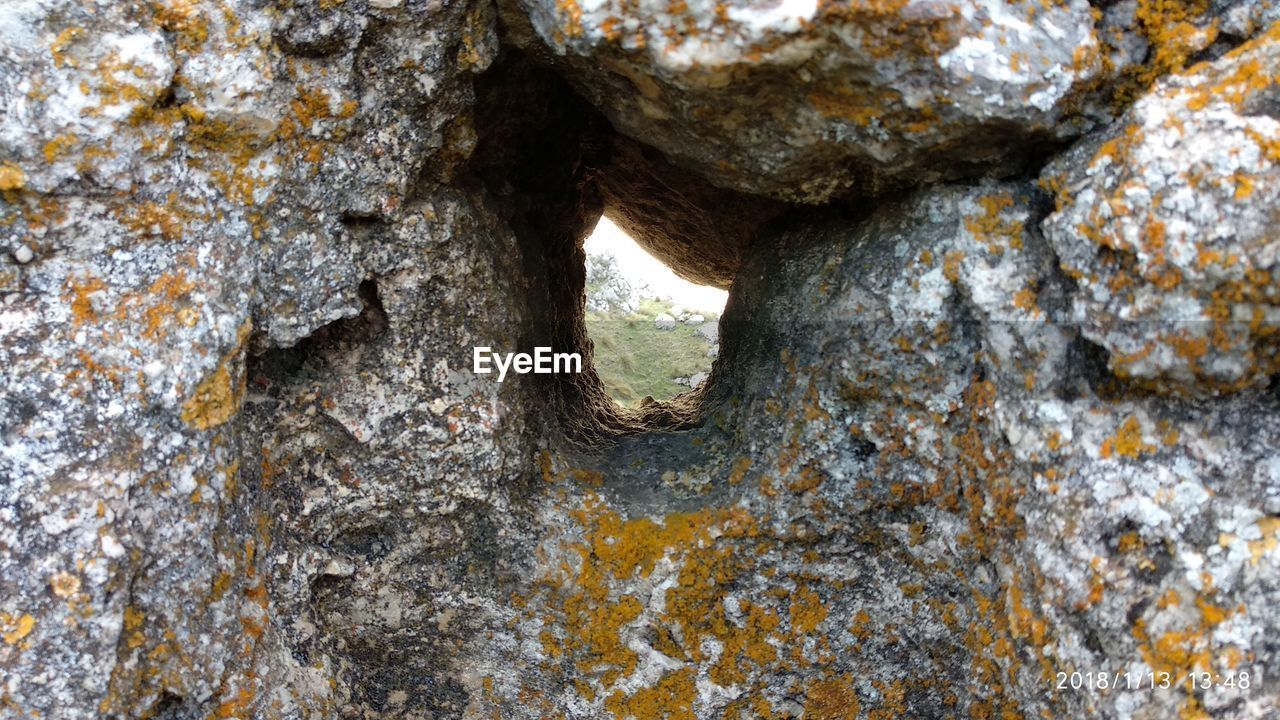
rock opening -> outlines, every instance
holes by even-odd
[[[625,408],[670,399],[700,386],[708,378],[719,349],[719,322],[727,296],[726,291],[690,283],[656,260],[604,215],[584,244],[587,257],[586,325],[593,347],[593,362],[610,397]]]
[[[162,0],[117,3],[39,0],[0,10],[0,481],[0,715],[27,718],[364,718],[636,719],[1147,717],[1272,718],[1280,631],[1280,394],[1280,122],[1280,5],[1272,0],[693,2],[650,0]],[[730,291],[711,378],[675,400],[622,407],[610,399],[601,369],[498,380],[470,369],[473,347],[592,352],[584,240],[603,213],[684,279]]]

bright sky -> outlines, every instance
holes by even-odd
[[[658,297],[665,297],[687,309],[722,313],[727,300],[728,292],[712,287],[696,285],[678,277],[665,265],[642,249],[633,239],[607,218],[602,216],[594,230],[585,243],[585,250],[588,255],[599,255],[612,252],[624,277],[634,286],[647,285]]]

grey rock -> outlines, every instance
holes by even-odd
[[[1102,75],[1101,48],[1087,2],[1069,2],[1044,9],[993,0],[948,6],[923,1],[864,6],[781,5],[774,7],[696,3],[668,7],[659,2],[579,4],[524,0],[503,6],[516,43],[530,49],[541,48],[575,80],[578,88],[625,134],[659,148],[677,164],[696,170],[719,186],[791,201],[817,203],[847,192],[866,192],[1015,165],[1029,145],[1045,137],[1067,137],[1079,130],[1063,120],[1074,93]]]
[[[43,0],[7,5],[0,19],[0,526],[0,716],[69,718],[401,718],[981,716],[1271,718],[1278,690],[1262,677],[1276,663],[1280,400],[1268,381],[1275,266],[1275,30],[1259,32],[1274,4],[1211,2],[1207,15],[1154,24],[1144,4],[1109,3],[1099,19],[1081,2],[1035,10],[1015,4],[834,8],[695,6],[677,17],[656,6],[506,5],[502,53],[494,5],[420,0],[106,3]],[[472,349],[586,351],[583,238],[605,207],[626,201],[632,225],[653,217],[652,247],[691,276],[733,288],[722,322],[697,326],[718,356],[710,376],[673,402],[608,403],[595,372],[495,377],[471,373]],[[1094,101],[1122,74],[1144,81],[1172,70],[1169,45],[1143,45],[1133,33],[1159,26],[1211,60],[1145,91],[1120,122],[1055,157],[1041,190],[1015,161],[1034,139],[1066,140],[1110,118]],[[1253,323],[1188,363],[1174,339],[1115,321],[1148,312],[1156,327],[1203,314]],[[712,185],[800,201],[1005,169],[1013,179],[933,185],[877,202],[807,209],[756,200]],[[1170,672],[1175,687],[1054,693],[1056,673],[1093,669]],[[1165,261],[1183,280],[1167,289],[1158,273],[1116,281],[1127,262],[1152,264],[1138,240],[1147,215],[1165,224]],[[865,125],[823,114],[820,107],[865,110],[870,91],[892,92]],[[1186,673],[1208,669],[1236,682],[1191,692]],[[515,46],[564,51],[548,71]],[[1192,237],[1235,263],[1199,263]],[[1155,343],[1147,365],[1125,359],[1144,341]]]
[[[1280,37],[1274,29],[1216,61],[1165,79],[1109,130],[1084,141],[1050,165],[1043,177],[1057,193],[1057,209],[1044,223],[1045,234],[1082,290],[1074,297],[1074,320],[1082,324],[1085,336],[1106,349],[1112,370],[1133,382],[1169,392],[1216,393],[1265,383],[1280,367],[1280,351],[1275,330],[1280,323],[1280,295],[1276,291],[1280,229],[1272,209],[1280,200],[1280,169],[1274,149],[1279,141],[1273,78],[1280,72]]]
[[[676,319],[667,313],[660,313],[655,318],[653,322],[656,329],[666,331],[674,330],[677,324]]]

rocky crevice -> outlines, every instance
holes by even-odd
[[[1080,1],[1042,9],[976,0],[957,10],[913,2],[818,8],[800,19],[787,7],[511,2],[170,2],[102,9],[48,0],[1,22],[0,223],[0,361],[10,368],[1,396],[0,715],[16,717],[667,717],[1268,717],[1276,690],[1261,679],[1275,659],[1280,417],[1276,394],[1277,33],[1273,3],[1108,3],[1098,18]],[[696,393],[629,412],[610,403],[595,375],[491,379],[469,373],[471,346],[591,351],[584,324],[582,239],[603,211],[684,276],[732,289],[712,379]],[[1057,672],[1120,667],[1184,677],[1209,668],[1236,684],[1084,693],[1056,689]]]

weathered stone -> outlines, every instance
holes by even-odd
[[[374,272],[394,273],[405,255],[372,241],[365,252],[351,237],[365,235],[346,192],[400,218],[403,247],[423,247],[444,237],[431,220],[456,216],[451,206],[418,200],[409,214],[396,212],[415,169],[430,165],[442,172],[466,158],[430,133],[455,121],[467,104],[469,69],[486,64],[486,14],[466,7],[431,9],[419,3],[380,15],[385,32],[364,49],[320,61],[284,58],[271,43],[273,17],[255,4],[170,1],[147,4],[34,2],[8,6],[0,13],[4,60],[0,68],[0,188],[3,194],[0,360],[6,367],[0,401],[2,427],[0,575],[3,579],[0,714],[68,718],[288,714],[280,707],[325,708],[333,672],[286,662],[295,641],[281,636],[297,618],[281,615],[263,570],[272,521],[256,496],[260,443],[242,444],[248,349],[293,344],[334,320],[355,315],[368,304],[357,293],[363,279]],[[357,66],[387,62],[399,51],[413,58],[408,87],[392,72],[357,81]],[[473,54],[460,59],[446,43],[425,40],[424,26],[446,38],[474,34]],[[377,127],[353,134],[362,103]],[[440,103],[430,112],[421,111],[427,97]]]
[[[1274,371],[1275,29],[1228,53],[1274,14],[1273,3],[1109,3],[1096,22],[1086,5],[881,5],[717,9],[532,5],[532,27],[509,5],[507,42],[537,48],[534,27],[565,55],[552,71],[498,38],[493,5],[419,0],[116,3],[31,0],[0,9],[0,652],[0,717],[521,718],[1066,716],[1271,718],[1278,690],[1263,678],[1277,659],[1280,401],[1264,377]],[[609,403],[595,374],[494,378],[469,372],[472,346],[592,352],[584,321],[584,236],[606,210],[685,275],[732,288],[723,324],[697,327],[719,355],[710,378],[675,401],[626,410]],[[1214,61],[1163,80],[1115,125],[1060,155],[1044,175],[1059,204],[1019,164],[1087,127],[1199,53]],[[1011,180],[935,185],[875,202],[802,209],[741,192],[805,201],[998,170],[1022,172]],[[1171,686],[1057,691],[1059,671],[1170,672]],[[1208,346],[1192,362],[1161,328],[1208,314]],[[867,125],[822,114],[822,108],[867,110],[874,89],[890,92]],[[1187,673],[1212,670],[1217,685],[1192,691]],[[1163,222],[1163,258],[1142,242]],[[1146,341],[1154,347],[1145,365],[1125,355]]]
[[[652,255],[659,257],[679,276],[694,283],[727,289],[761,226],[781,215],[787,209],[784,204],[719,188],[669,162],[657,151],[615,134],[605,141],[607,159],[602,161],[594,174],[608,216]],[[679,319],[682,313],[672,312]]]
[[[529,0],[507,10],[517,42],[528,48],[545,43],[585,93],[623,133],[657,147],[676,163],[696,170],[717,185],[790,201],[819,202],[847,192],[864,193],[978,172],[1016,168],[1036,141],[1069,136],[1073,126],[1059,124],[1071,93],[1101,73],[1100,47],[1088,6],[1084,1],[1033,7],[996,0],[948,5],[926,2],[779,5],[775,7],[703,2],[669,5],[658,2],[582,4]]]
[[[1081,290],[1075,297],[1075,319],[1087,337],[1108,350],[1110,367],[1123,377],[1160,390],[1209,393],[1262,384],[1280,368],[1277,328],[1280,323],[1280,227],[1274,211],[1280,195],[1280,30],[1274,29],[1214,62],[1165,79],[1109,130],[1086,140],[1056,160],[1045,172],[1046,182],[1057,192],[1057,210],[1045,222],[1045,233]]]

